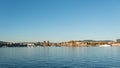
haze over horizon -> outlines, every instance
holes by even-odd
[[[60,41],[77,40],[85,40],[89,39],[96,40],[114,40],[120,38],[120,30],[119,32],[120,26],[119,28],[120,22],[120,0],[0,0],[0,40],[7,41],[15,42],[38,41],[42,41],[46,40],[58,42]]]

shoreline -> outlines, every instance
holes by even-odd
[[[120,46],[120,42],[119,41],[115,42],[117,41],[111,41],[107,40],[106,42],[106,40],[102,41],[95,41],[91,40],[77,41],[72,41],[74,40],[70,41],[57,43],[52,42],[48,41],[38,42],[24,42],[16,43],[8,42],[0,41],[0,47],[39,47],[39,46],[43,47],[47,46],[52,47],[50,46],[59,47],[63,46],[72,47],[93,47],[106,46],[112,46],[110,47],[116,46]]]

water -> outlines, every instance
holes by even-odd
[[[120,68],[120,51],[120,47],[36,47],[32,48],[22,47],[17,47],[15,48],[0,48],[0,68]]]

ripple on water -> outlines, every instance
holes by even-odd
[[[0,49],[0,68],[120,68],[120,64],[119,66],[120,60],[120,56],[119,51],[120,53],[120,48],[118,47],[103,48],[95,47],[64,47],[51,47],[47,48],[43,47],[39,47],[39,48],[8,48]]]

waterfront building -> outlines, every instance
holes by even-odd
[[[115,42],[110,45],[112,46],[120,46],[120,42]]]

